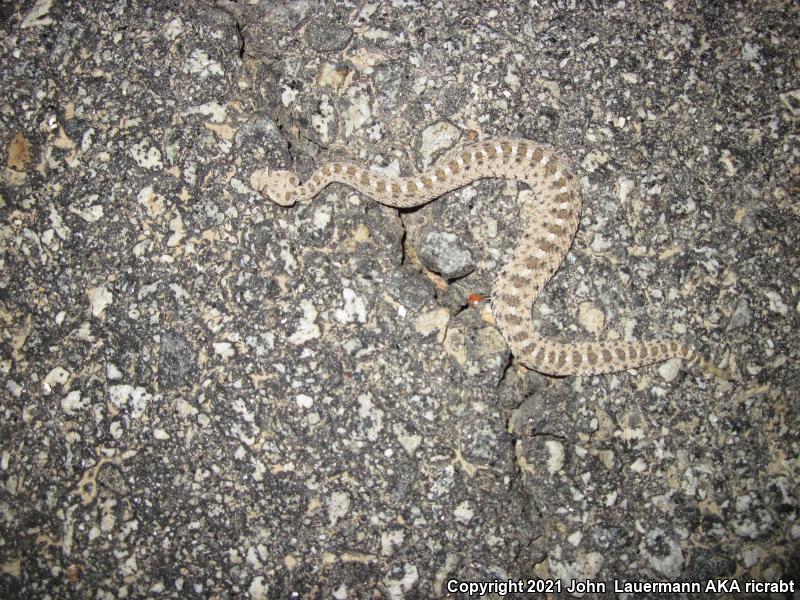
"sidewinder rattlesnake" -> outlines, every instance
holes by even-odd
[[[567,161],[548,147],[528,140],[500,138],[462,147],[450,152],[424,173],[410,177],[387,177],[346,162],[332,162],[319,168],[303,183],[291,171],[260,169],[251,174],[251,186],[281,206],[291,206],[297,201],[308,201],[333,182],[343,183],[387,206],[405,208],[420,206],[448,192],[483,178],[502,178],[519,180],[529,185],[536,193],[539,202],[523,203],[520,209],[524,232],[511,258],[503,267],[493,287],[492,310],[497,324],[512,352],[522,364],[531,369],[551,375],[586,375],[616,372],[664,361],[671,358],[683,358],[718,377],[728,379],[732,376],[705,359],[685,343],[669,340],[582,342],[562,342],[542,337],[534,328],[530,310],[541,290],[557,270],[570,247],[579,224],[581,209],[580,186]]]

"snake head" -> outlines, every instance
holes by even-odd
[[[253,172],[250,179],[251,186],[261,194],[273,202],[279,205],[288,207],[293,205],[298,200],[298,188],[300,184],[299,178],[292,172],[287,170],[281,170],[261,169]]]

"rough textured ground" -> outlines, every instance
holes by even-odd
[[[311,2],[12,2],[0,1],[0,144],[3,160],[0,221],[0,597],[16,597],[421,598],[444,596],[448,581],[541,578],[700,581],[728,577],[776,581],[800,572],[798,507],[800,303],[799,219],[800,13],[792,2],[534,3]],[[517,135],[553,145],[575,163],[586,203],[576,244],[532,315],[544,332],[569,338],[683,336],[740,374],[733,384],[706,378],[676,362],[611,376],[553,379],[517,368],[483,305],[467,306],[468,294],[486,293],[518,234],[517,195],[531,192],[507,182],[485,181],[447,195],[421,210],[397,213],[339,186],[292,210],[267,204],[247,186],[251,170],[267,165],[307,173],[320,161],[342,154],[392,174],[419,171],[460,141]]]

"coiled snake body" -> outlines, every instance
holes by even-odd
[[[551,375],[584,375],[616,372],[676,358],[683,358],[720,378],[729,379],[730,375],[702,357],[685,343],[669,340],[579,342],[563,342],[543,337],[535,330],[531,317],[531,307],[545,285],[557,270],[570,247],[578,226],[581,212],[581,197],[579,184],[568,163],[550,148],[525,139],[496,139],[459,148],[447,154],[428,170],[417,176],[402,178],[387,177],[346,162],[329,163],[319,168],[303,183],[291,171],[260,169],[251,175],[251,185],[263,195],[284,206],[311,199],[332,182],[344,183],[388,206],[406,208],[422,205],[448,192],[482,178],[502,178],[518,180],[530,185],[539,201],[523,203],[520,209],[524,232],[510,260],[504,265],[493,287],[492,310],[498,326],[515,357],[528,368]]]

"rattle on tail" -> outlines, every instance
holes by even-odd
[[[448,154],[427,171],[415,177],[388,177],[345,162],[333,162],[320,167],[303,183],[291,171],[262,169],[254,172],[250,179],[252,187],[280,206],[292,206],[295,202],[310,200],[329,184],[336,182],[343,183],[388,206],[406,208],[422,205],[448,192],[483,178],[515,179],[528,184],[536,193],[539,202],[523,202],[520,214],[525,230],[511,258],[502,269],[493,287],[492,310],[498,326],[515,357],[530,369],[557,376],[601,374],[627,370],[675,358],[685,359],[712,375],[729,380],[733,376],[702,357],[686,344],[669,340],[584,342],[566,343],[542,337],[534,328],[530,310],[542,289],[559,267],[571,245],[579,223],[581,208],[580,187],[567,162],[548,147],[523,139],[496,139],[456,149]]]

